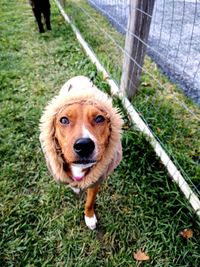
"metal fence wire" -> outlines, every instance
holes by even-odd
[[[192,98],[196,103],[200,104],[200,61],[199,42],[200,32],[199,28],[200,22],[200,0],[184,0],[180,1],[176,0],[157,0],[155,3],[153,15],[146,13],[146,14],[141,10],[137,11],[143,13],[143,16],[147,16],[151,18],[151,27],[148,40],[145,44],[147,52],[169,78],[180,85],[185,94]],[[130,0],[87,0],[90,4],[108,18],[115,28],[123,34],[127,34],[127,26],[130,4]],[[143,3],[145,0],[141,0]]]
[[[136,95],[132,98],[131,103],[152,131],[154,135],[178,168],[192,189],[199,197],[200,183],[200,108],[199,110],[200,99],[200,1],[196,0],[159,0],[151,1],[140,0],[139,3],[148,3],[145,11],[138,6],[135,7],[139,22],[136,31],[132,32],[132,28],[130,28],[130,18],[132,3],[127,0],[70,0],[66,1],[60,0],[68,14],[83,36],[113,79],[119,86],[123,87],[123,76],[126,69],[125,58],[128,58],[132,65],[128,78],[132,86],[132,75],[136,67],[136,76],[141,74],[139,87],[137,89]],[[127,49],[127,36],[133,39],[135,52],[133,56]],[[145,18],[150,25],[148,38],[145,39],[143,35],[144,28],[142,22]],[[141,51],[147,53],[143,61],[137,59],[142,57],[139,48],[142,44],[143,50]],[[176,84],[171,83],[169,79]],[[140,35],[136,33],[139,31]]]

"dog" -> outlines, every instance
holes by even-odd
[[[44,33],[44,29],[42,21],[42,14],[44,18],[47,30],[51,30],[50,15],[50,4],[49,0],[29,0],[29,2],[32,8],[33,13],[37,22],[39,31],[40,33]]]
[[[101,91],[85,76],[76,76],[67,81],[61,89],[58,95],[53,98],[47,106],[40,120],[40,141],[43,152],[45,156],[48,168],[55,180],[67,184],[77,193],[81,190],[87,189],[87,197],[85,205],[85,223],[92,230],[96,228],[97,221],[94,209],[95,199],[100,185],[119,164],[122,158],[121,134],[123,121],[118,109],[113,107],[111,98],[106,94]]]

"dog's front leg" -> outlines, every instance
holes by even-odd
[[[95,186],[97,187],[87,189],[87,197],[85,207],[85,222],[89,229],[93,230],[97,227],[96,226],[97,221],[96,216],[94,212],[94,205],[97,193],[98,193],[99,187],[100,186]]]

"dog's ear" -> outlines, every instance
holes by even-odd
[[[56,98],[55,100],[49,103],[46,108],[40,120],[40,141],[43,152],[44,153],[47,165],[50,172],[56,180],[65,182],[67,175],[63,168],[64,164],[64,161],[62,156],[62,152],[58,142],[55,136],[55,119],[56,115],[59,111],[56,104]]]
[[[54,146],[56,151],[56,153],[58,157],[62,157],[62,152],[60,146],[56,137],[55,138],[55,134],[52,140]]]

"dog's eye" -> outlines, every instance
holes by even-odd
[[[94,119],[96,123],[101,123],[105,121],[105,118],[101,115],[97,115],[99,116],[95,117],[95,119]]]
[[[68,124],[69,124],[69,119],[66,117],[62,117],[61,116],[60,123],[65,125]]]

